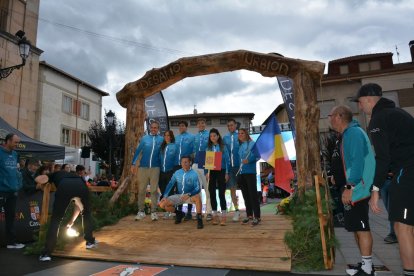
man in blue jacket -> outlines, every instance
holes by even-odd
[[[206,220],[209,221],[212,219],[212,210],[210,200],[210,196],[208,186],[208,182],[206,178],[206,170],[198,167],[198,163],[201,162],[200,157],[200,152],[205,152],[206,150],[209,138],[209,132],[206,128],[206,118],[197,118],[197,124],[198,132],[195,136],[194,149],[195,155],[194,162],[193,167],[192,165],[193,170],[197,172],[199,176],[199,180],[201,184],[204,189],[206,200]]]
[[[202,205],[200,193],[201,192],[198,174],[191,168],[191,156],[182,156],[181,161],[182,169],[176,171],[168,184],[164,193],[164,196],[160,203],[160,207],[167,211],[171,212],[175,210],[175,206],[184,204],[185,203],[189,204],[196,203],[197,221],[197,228],[199,229],[203,228],[202,215]],[[177,188],[177,194],[168,197],[168,195],[174,186],[175,184]]]
[[[329,117],[330,123],[333,129],[342,134],[342,147],[341,149],[346,180],[346,184],[342,193],[342,201],[344,205],[344,212],[345,226],[346,230],[353,233],[361,254],[362,260],[355,269],[347,269],[347,275],[374,275],[372,263],[372,246],[373,242],[370,230],[368,214],[369,210],[369,206],[370,192],[374,177],[375,167],[375,158],[368,137],[359,125],[357,121],[352,119],[353,115],[349,107],[345,106],[338,106],[333,108]]]
[[[12,133],[6,135],[4,145],[0,147],[0,209],[4,207],[7,245],[7,249],[22,249],[25,245],[17,242],[14,230],[14,223],[16,211],[17,194],[21,187],[21,175],[17,168],[18,160],[16,151],[14,150],[21,139],[16,135]]]
[[[179,169],[181,166],[181,157],[186,156],[193,157],[194,152],[194,148],[195,136],[187,132],[188,125],[188,121],[179,121],[179,135],[176,136],[176,142],[178,149],[178,154],[175,169]],[[187,204],[187,213],[184,220],[192,220],[192,215],[191,213],[192,209],[192,204]],[[180,213],[181,215],[182,205],[177,206],[177,210],[176,223],[181,222]]]
[[[237,179],[236,175],[238,171],[240,166],[239,147],[238,135],[237,128],[237,122],[233,119],[229,119],[227,122],[227,127],[229,132],[223,137],[223,141],[228,151],[229,155],[230,166],[229,173],[229,179],[226,184],[226,188],[230,189],[232,201],[235,209],[235,212],[232,220],[235,222],[239,221],[240,217],[240,212],[238,208],[238,199],[236,194],[237,188]]]
[[[139,156],[142,155],[139,164],[138,187],[138,212],[134,220],[141,220],[145,218],[145,211],[144,213],[146,191],[148,182],[150,184],[151,202],[151,217],[152,221],[158,220],[158,216],[156,212],[158,200],[158,186],[161,162],[160,159],[160,151],[163,140],[162,136],[158,135],[159,131],[159,123],[154,121],[150,125],[150,134],[142,137],[133,157],[131,169],[131,172],[134,176],[137,170],[136,163]]]

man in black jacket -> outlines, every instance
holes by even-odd
[[[22,173],[23,191],[27,194],[34,194],[36,191],[36,183],[34,179],[34,178],[36,171],[39,167],[39,162],[36,160],[32,159],[28,161],[27,166],[22,169],[21,172]]]
[[[366,114],[371,116],[371,120],[368,128],[376,154],[376,166],[375,175],[371,197],[370,205],[373,212],[378,213],[382,210],[378,206],[379,192],[386,180],[388,172],[392,172],[394,176],[393,181],[389,189],[389,220],[394,222],[394,226],[400,248],[400,254],[402,261],[405,275],[414,275],[414,118],[408,113],[402,109],[396,107],[394,102],[388,99],[382,97],[382,88],[377,84],[369,83],[362,86],[359,90],[355,101],[359,102],[359,108]]]

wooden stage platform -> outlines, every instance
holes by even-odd
[[[68,244],[63,251],[55,251],[53,255],[58,256],[110,261],[152,264],[235,269],[242,269],[268,271],[291,271],[291,254],[288,248],[284,243],[283,238],[286,231],[292,228],[291,223],[287,217],[279,215],[263,215],[261,224],[257,226],[243,225],[231,221],[232,213],[228,215],[227,226],[213,225],[204,221],[204,229],[196,230],[196,221],[184,222],[178,225],[174,225],[174,220],[163,220],[160,213],[160,221],[152,222],[149,215],[142,221],[134,221],[134,216],[125,217],[115,225],[105,227],[94,234],[99,242],[98,248],[86,251],[84,239],[79,238]]]

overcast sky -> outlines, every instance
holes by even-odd
[[[316,60],[326,63],[331,60],[355,55],[384,52],[393,52],[394,63],[398,62],[396,47],[399,53],[399,62],[411,62],[408,42],[414,39],[414,0],[365,1],[361,0],[250,0],[86,0],[40,0],[40,11],[37,46],[44,51],[41,59],[109,93],[103,100],[103,109],[112,109],[121,120],[125,121],[125,109],[118,104],[115,95],[126,84],[142,77],[148,70],[166,65],[180,58],[241,49],[264,53],[277,52],[287,57],[309,60]],[[163,91],[169,114],[173,115],[193,113],[194,104],[199,112],[255,112],[254,125],[261,124],[282,101],[276,79],[263,77],[257,73],[243,70],[232,72],[184,79]]]

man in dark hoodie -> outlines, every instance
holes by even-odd
[[[362,86],[359,90],[355,101],[357,101],[361,110],[367,115],[371,115],[371,119],[368,128],[376,154],[376,165],[374,182],[372,189],[370,205],[373,212],[378,213],[382,210],[378,207],[379,193],[386,180],[389,172],[394,175],[389,190],[389,220],[394,222],[394,226],[400,249],[400,254],[403,265],[404,275],[414,275],[414,158],[414,118],[404,110],[396,107],[394,102],[388,99],[382,97],[382,88],[377,84],[369,83]]]
[[[79,176],[73,173],[63,170],[52,173],[50,176],[42,175],[37,177],[36,182],[40,185],[48,183],[46,182],[54,183],[56,187],[55,197],[51,219],[47,234],[45,246],[39,259],[41,261],[50,261],[51,259],[50,255],[53,251],[56,244],[60,224],[63,218],[69,203],[73,200],[80,202],[82,206],[80,208],[83,220],[84,234],[84,238],[86,241],[86,249],[91,249],[97,247],[97,242],[93,235],[93,226],[88,188],[84,180]]]

